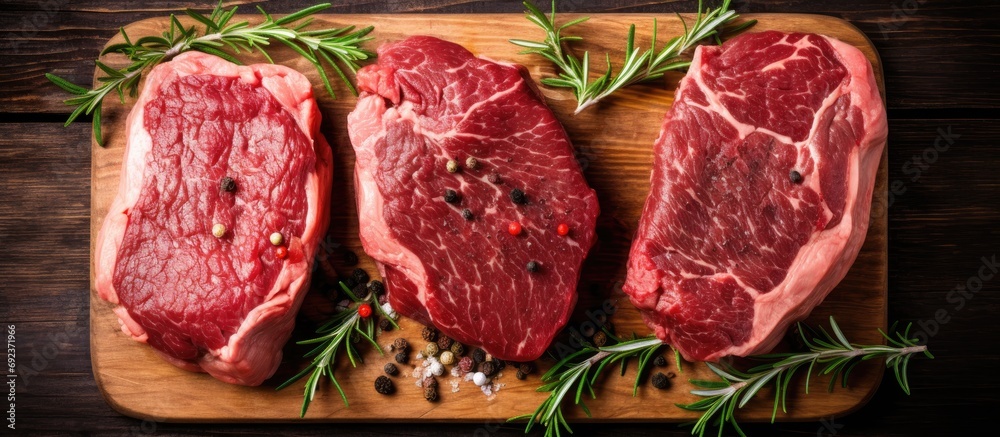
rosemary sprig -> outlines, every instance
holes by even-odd
[[[309,366],[276,388],[276,390],[281,390],[309,374],[304,390],[304,398],[299,417],[304,417],[320,383],[322,376],[327,376],[338,391],[345,405],[349,405],[345,394],[334,374],[334,360],[342,346],[353,367],[357,367],[357,363],[363,361],[354,344],[353,336],[357,335],[357,341],[363,338],[382,354],[382,349],[375,340],[375,317],[362,317],[358,309],[364,305],[368,305],[381,317],[385,318],[398,329],[393,316],[385,313],[378,303],[375,293],[370,293],[364,298],[359,298],[341,281],[340,286],[351,300],[351,305],[335,314],[332,318],[316,330],[318,337],[297,342],[296,344],[319,344],[304,356],[313,358]]]
[[[740,435],[745,437],[734,416],[735,410],[743,407],[766,386],[773,385],[776,390],[771,420],[773,424],[780,404],[782,412],[787,413],[786,404],[789,385],[797,370],[808,364],[805,393],[809,394],[809,381],[815,366],[821,367],[820,374],[832,375],[827,390],[832,391],[839,377],[842,387],[846,387],[850,373],[860,362],[873,359],[884,358],[887,366],[892,368],[898,383],[905,393],[910,393],[907,371],[910,360],[916,353],[933,358],[925,345],[918,345],[910,335],[911,323],[901,332],[897,331],[895,323],[890,329],[892,336],[878,330],[888,340],[889,345],[858,345],[849,342],[833,318],[830,317],[831,332],[821,328],[821,336],[808,339],[803,325],[799,325],[800,336],[809,351],[798,353],[782,353],[763,355],[755,358],[774,361],[742,372],[729,365],[716,366],[709,362],[708,366],[722,381],[691,380],[699,389],[690,392],[705,398],[691,404],[677,406],[685,409],[704,412],[695,423],[691,433],[703,436],[709,425],[715,425],[721,434],[726,424],[730,424]]]
[[[327,3],[316,5],[276,19],[257,6],[264,19],[260,24],[252,25],[247,21],[232,22],[238,8],[224,9],[221,0],[208,16],[188,9],[185,14],[205,26],[200,35],[195,26],[185,27],[174,15],[170,15],[170,27],[160,36],[145,36],[133,41],[122,27],[120,32],[125,42],[108,46],[99,56],[116,53],[126,56],[131,63],[120,69],[112,68],[98,59],[94,62],[106,75],[98,78],[101,85],[93,89],[82,87],[51,73],[44,74],[51,82],[75,96],[64,101],[68,106],[77,106],[66,122],[66,127],[82,114],[93,114],[93,132],[99,145],[104,146],[101,130],[101,105],[107,95],[115,92],[124,104],[126,92],[132,99],[137,95],[141,75],[157,64],[168,61],[180,53],[191,50],[212,54],[241,65],[233,54],[258,51],[269,61],[273,62],[264,47],[269,46],[272,40],[277,41],[293,50],[315,66],[328,93],[336,98],[325,66],[329,66],[355,95],[356,91],[339,64],[353,72],[359,68],[358,61],[373,58],[375,54],[359,46],[372,38],[367,36],[373,30],[371,26],[358,30],[353,26],[326,29],[306,30],[313,20],[315,14],[331,6]]]
[[[560,70],[558,77],[541,79],[542,84],[555,87],[572,88],[578,105],[574,113],[578,113],[624,87],[637,83],[662,77],[666,71],[687,69],[691,62],[679,59],[681,55],[696,44],[711,37],[718,43],[724,27],[740,17],[735,11],[729,10],[730,0],[724,0],[719,8],[704,10],[700,0],[695,21],[690,25],[678,14],[685,30],[683,34],[670,39],[663,48],[656,52],[657,20],[653,21],[652,39],[650,48],[642,52],[634,45],[635,25],[630,25],[625,52],[625,59],[621,71],[614,75],[610,59],[610,55],[606,54],[606,72],[594,81],[590,81],[590,52],[585,52],[581,60],[567,48],[569,42],[583,40],[578,36],[563,36],[562,31],[574,25],[587,21],[589,17],[578,18],[556,27],[555,0],[553,0],[551,15],[547,16],[529,1],[524,2],[527,19],[544,30],[547,36],[542,42],[510,38],[510,43],[527,48],[522,54],[538,54],[553,62]],[[734,34],[755,24],[756,20],[749,20],[725,32]]]
[[[634,356],[640,357],[633,392],[634,396],[641,380],[641,376],[655,354],[664,344],[655,336],[619,342],[611,346],[597,348],[593,347],[586,347],[557,362],[541,379],[544,384],[537,391],[550,393],[546,400],[532,413],[511,418],[507,421],[528,420],[525,432],[530,432],[536,422],[545,428],[545,437],[560,436],[563,429],[573,433],[564,417],[562,407],[563,401],[570,392],[575,392],[574,403],[579,405],[589,417],[590,411],[582,400],[582,396],[585,390],[590,394],[591,398],[597,398],[593,387],[604,368],[609,364],[621,361],[624,367],[624,360]]]

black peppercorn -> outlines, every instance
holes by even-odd
[[[535,368],[534,364],[531,362],[524,362],[526,363],[521,363],[519,366],[519,371],[523,372],[525,374],[530,374],[534,372]]]
[[[607,342],[607,338],[606,334],[602,331],[597,331],[594,335],[592,339],[595,346],[600,347],[604,346]]]
[[[362,283],[359,283],[352,288],[353,294],[360,299],[365,299],[368,294],[368,288],[366,284]]]
[[[505,361],[494,358],[492,361],[497,372],[498,372],[502,370],[506,367],[506,363]]]
[[[526,266],[527,271],[530,272],[536,272],[539,268],[539,263],[535,261],[529,261]]]
[[[473,361],[477,364],[481,363],[485,361],[485,351],[478,348],[473,351],[472,355]]]
[[[449,189],[448,188],[445,192],[444,197],[444,201],[450,204],[452,204],[458,202],[459,198],[457,192],[453,190]]]
[[[444,335],[439,335],[436,341],[440,351],[449,350],[453,342],[452,339]]]
[[[392,394],[394,391],[394,386],[390,378],[383,375],[376,378],[375,383],[375,390],[379,393],[385,395]]]
[[[382,295],[385,291],[384,285],[381,281],[373,280],[368,285],[371,292],[375,293],[376,296]]]
[[[344,254],[344,264],[347,266],[353,266],[357,265],[358,261],[357,255],[352,251],[346,251]]]
[[[223,191],[228,192],[234,192],[236,189],[236,185],[235,181],[232,177],[226,176],[221,179],[220,183],[220,187]]]
[[[395,361],[400,364],[404,364],[408,363],[408,358],[409,360],[408,354],[405,352],[400,352],[395,355]]]
[[[341,280],[341,281],[348,289],[352,289],[357,285],[357,281],[352,277],[348,277]]]
[[[438,398],[438,393],[436,388],[425,388],[423,392],[425,400],[432,402],[436,401]]]
[[[663,355],[659,355],[654,359],[653,364],[659,367],[666,367],[668,364],[665,357]]]
[[[462,210],[462,215],[465,220],[472,220],[473,218],[473,214],[470,209],[466,208]]]
[[[438,333],[434,327],[429,326],[425,326],[421,333],[422,338],[426,341],[436,341]]]
[[[387,332],[391,331],[393,327],[391,323],[388,319],[384,318],[383,318],[379,320],[379,327],[383,332]]]
[[[398,369],[396,365],[392,363],[386,363],[383,370],[387,375],[394,376],[398,374]]]
[[[394,350],[404,351],[404,352],[408,350],[408,343],[406,339],[404,338],[396,338],[393,343],[392,346]]]
[[[364,269],[358,268],[353,271],[352,276],[354,280],[355,280],[357,284],[367,284],[370,280],[368,273]]]
[[[524,192],[517,188],[515,188],[510,191],[510,197],[512,202],[519,205],[522,205],[526,203],[526,197]]]
[[[803,180],[802,174],[795,170],[791,170],[789,174],[790,180],[793,184],[800,184]]]
[[[661,372],[657,372],[651,379],[651,382],[654,387],[658,389],[665,389],[670,387],[671,383],[669,379],[666,375]]]
[[[496,373],[497,369],[493,361],[490,361],[482,363],[480,371],[488,377],[492,377],[494,373]]]
[[[519,369],[516,373],[516,377],[518,380],[522,380],[526,379],[527,374],[526,373]]]

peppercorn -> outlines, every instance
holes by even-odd
[[[444,200],[446,203],[453,204],[457,202],[458,202],[459,198],[457,192],[453,190],[449,189],[448,188],[445,192],[444,196]]]
[[[666,367],[668,364],[665,357],[662,355],[660,355],[655,358],[653,362],[655,366],[662,367]]]
[[[407,364],[409,359],[408,354],[405,352],[399,352],[394,357],[396,362],[400,364]]]
[[[387,375],[394,376],[398,374],[398,369],[396,365],[392,363],[386,363],[383,370]]]
[[[461,356],[463,355],[465,351],[464,347],[461,343],[457,342],[453,342],[450,347],[449,350],[456,356]]]
[[[497,370],[496,366],[493,361],[487,361],[481,365],[480,369],[487,377],[491,377]]]
[[[372,309],[370,305],[366,303],[364,303],[358,306],[358,312],[359,316],[363,319],[366,319],[372,315]]]
[[[470,209],[466,208],[462,210],[462,215],[465,220],[472,220],[473,218],[473,214]]]
[[[282,260],[286,258],[288,254],[287,248],[283,246],[276,247],[275,254],[275,255],[277,259],[282,259]]]
[[[506,361],[494,358],[492,361],[494,364],[496,371],[500,371],[506,368]]]
[[[438,398],[438,393],[436,388],[425,388],[423,392],[425,400],[432,402],[436,401]]]
[[[526,374],[531,374],[535,371],[535,367],[533,363],[531,362],[524,362],[526,363],[521,363],[518,368],[522,372]]]
[[[439,351],[437,344],[432,342],[433,343],[428,343],[424,350],[424,355],[428,357],[435,356]]]
[[[446,164],[446,170],[450,173],[455,173],[458,171],[459,167],[458,162],[454,160],[449,160]]]
[[[376,280],[372,280],[374,281],[369,282],[368,286],[369,290],[377,296],[381,295],[385,292],[385,288],[383,282]]]
[[[375,390],[379,393],[384,395],[388,395],[393,393],[395,389],[392,380],[382,374],[381,376],[377,377],[375,381]]]
[[[468,357],[462,357],[459,361],[458,366],[462,373],[466,373],[471,371],[474,365],[472,358]]]
[[[368,288],[365,284],[359,283],[353,287],[351,291],[354,295],[360,299],[365,299],[368,294]]]
[[[370,278],[367,272],[364,269],[358,268],[353,271],[352,276],[354,280],[355,280],[357,284],[367,284]]]
[[[665,389],[670,387],[671,383],[667,376],[661,372],[657,372],[651,379],[651,382],[654,387],[658,389]]]
[[[476,169],[478,166],[478,162],[476,158],[471,156],[467,158],[465,162],[467,167],[471,169]]]
[[[511,222],[508,226],[508,233],[512,235],[513,236],[518,236],[522,231],[522,227],[520,223],[515,221],[516,222]]]
[[[379,321],[379,329],[384,332],[388,332],[392,330],[393,326],[389,320],[385,318],[381,318]]]
[[[437,380],[433,377],[432,376],[428,376],[422,380],[421,385],[422,388],[438,388],[438,384]]]
[[[570,230],[568,225],[564,223],[560,223],[557,227],[557,234],[560,236],[564,236],[568,235]]]
[[[519,369],[518,369],[516,373],[516,377],[518,380],[522,380],[526,379],[527,375],[526,373]]]
[[[604,346],[607,342],[607,338],[606,334],[602,331],[598,331],[593,336],[592,340],[595,346],[600,347]]]
[[[803,180],[802,174],[795,170],[791,170],[789,174],[790,181],[794,184],[800,184]]]
[[[477,364],[481,363],[485,361],[485,351],[478,348],[474,350],[472,354],[472,358],[476,364]]]
[[[449,350],[454,341],[450,337],[443,335],[439,335],[437,341],[436,340],[437,345],[440,350]]]
[[[430,326],[425,326],[421,333],[423,340],[428,341],[435,341],[437,337],[438,333],[434,327]]]
[[[237,189],[235,181],[232,177],[226,176],[220,180],[220,187],[223,191],[228,192],[233,192]]]
[[[346,251],[344,254],[344,261],[345,265],[349,266],[353,266],[357,264],[358,262],[358,258],[356,254],[352,251]]]
[[[274,233],[270,234],[269,239],[270,243],[275,246],[279,246],[283,244],[284,243],[284,239],[283,235],[279,232],[272,232]]]
[[[215,237],[220,238],[222,238],[225,234],[227,230],[225,225],[220,223],[217,223],[213,225],[212,229],[212,233]]]
[[[453,364],[455,360],[454,355],[451,351],[442,351],[439,360],[443,365],[449,365]]]
[[[408,350],[408,341],[404,338],[400,337],[395,339],[392,344],[393,350],[398,350],[404,352]]]
[[[539,264],[538,262],[533,260],[534,261],[529,261],[526,266],[526,268],[528,272],[536,272],[539,268]]]
[[[524,192],[517,188],[515,188],[510,191],[509,195],[513,203],[520,205],[526,204],[526,197]]]
[[[350,276],[340,281],[349,289],[353,289],[357,284],[357,282],[354,278]]]
[[[488,176],[488,181],[493,184],[497,184],[501,183],[501,179],[499,174],[494,172],[489,175]]]

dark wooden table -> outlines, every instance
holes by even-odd
[[[1000,250],[1000,122],[1000,5],[994,1],[875,0],[855,1],[785,1],[735,0],[741,12],[796,12],[825,14],[844,18],[866,32],[882,55],[889,111],[889,181],[894,190],[889,211],[889,319],[917,323],[931,335],[928,345],[938,358],[911,364],[912,396],[904,395],[889,375],[870,403],[855,414],[818,423],[758,424],[746,428],[754,435],[961,435],[994,419],[1000,398],[997,314],[1000,309],[1000,275],[989,271]],[[192,6],[209,9],[211,1],[0,0],[0,177],[0,324],[16,326],[17,364],[23,371],[16,398],[17,431],[39,434],[138,434],[278,433],[317,435],[328,433],[434,435],[441,433],[472,435],[519,435],[522,428],[491,423],[465,424],[211,425],[143,422],[118,414],[103,401],[91,373],[88,339],[88,298],[90,190],[90,128],[86,121],[65,128],[61,125],[70,110],[60,102],[65,96],[43,79],[44,72],[54,72],[82,85],[92,82],[93,59],[119,26],[143,18],[160,16]],[[518,1],[409,0],[405,1],[349,1],[330,10],[336,13],[428,13],[521,12]],[[694,11],[697,2],[624,0],[601,2],[562,0],[560,10],[588,12],[643,12],[652,15]],[[688,429],[669,424],[578,425],[577,433],[686,435]],[[309,2],[277,1],[264,5],[273,13],[289,12]],[[955,287],[981,290],[962,298]]]

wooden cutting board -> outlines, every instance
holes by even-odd
[[[542,372],[554,363],[539,359],[540,370],[521,382],[507,369],[497,381],[505,385],[490,399],[470,382],[462,381],[453,392],[450,377],[440,378],[440,401],[427,403],[406,365],[395,379],[397,393],[389,397],[376,394],[372,383],[392,357],[362,346],[365,363],[354,369],[342,358],[335,371],[351,404],[347,408],[332,387],[324,383],[304,420],[299,418],[303,381],[279,392],[273,388],[305,366],[302,347],[288,345],[278,374],[258,388],[226,384],[203,374],[185,372],[159,359],[149,346],[125,338],[110,305],[91,291],[91,345],[94,374],[101,391],[112,406],[126,415],[160,421],[210,422],[233,421],[460,421],[493,424],[516,415],[530,413],[546,396],[535,392]],[[653,144],[681,74],[672,74],[663,80],[629,88],[578,115],[572,115],[574,104],[570,91],[541,87],[541,91],[571,136],[588,180],[600,198],[599,241],[583,269],[579,302],[570,327],[582,328],[587,312],[609,300],[618,306],[612,320],[619,334],[650,332],[620,290],[630,243],[648,188]],[[322,15],[320,22],[329,25],[375,25],[371,47],[417,34],[433,35],[458,43],[480,56],[524,64],[536,80],[554,75],[553,66],[538,56],[520,55],[507,38],[542,39],[541,31],[518,14],[497,15]],[[881,343],[877,329],[886,327],[887,248],[887,159],[884,153],[878,174],[872,218],[865,244],[849,274],[806,321],[813,326],[822,325],[834,314],[849,338],[860,343]],[[358,233],[352,178],[354,155],[347,136],[346,118],[356,101],[342,85],[337,87],[338,100],[330,99],[312,66],[286,50],[273,49],[275,62],[303,71],[314,84],[323,116],[323,132],[334,148],[335,170],[331,208],[330,259],[341,276],[354,269],[343,264],[343,251],[350,250],[360,255],[360,267],[376,273],[372,260],[363,255]],[[635,364],[623,378],[611,371],[599,384],[598,399],[587,402],[594,417],[588,419],[578,407],[566,406],[567,417],[574,421],[687,421],[698,416],[673,405],[695,401],[688,378],[713,379],[704,364],[687,364],[668,390],[653,389],[647,381],[634,399],[631,392]],[[778,420],[811,420],[845,414],[859,408],[872,396],[885,370],[879,362],[865,362],[852,373],[851,388],[825,392],[826,378],[813,378],[811,394],[805,395],[803,378],[790,390],[789,413],[778,415]],[[110,101],[104,107],[107,148],[93,145],[91,249],[118,185],[125,138],[124,122],[131,107]],[[836,37],[861,49],[872,62],[884,97],[881,66],[877,53],[865,35],[845,21],[827,16],[776,14],[746,15],[760,21],[751,31],[774,30],[816,32]],[[638,47],[649,43],[653,15],[599,14],[571,31],[586,38],[580,48],[621,58],[629,23],[636,23]],[[332,307],[318,292],[306,297],[295,340],[311,335],[306,326],[322,320]],[[417,347],[423,347],[419,324],[403,318],[400,330],[382,334],[377,341],[384,346],[401,335]],[[772,392],[767,390],[738,415],[748,421],[770,420]],[[160,34],[168,25],[167,18],[139,21],[124,28],[132,36]],[[659,14],[659,42],[681,33],[681,22],[674,14]],[[113,65],[124,60],[108,57]],[[251,63],[260,58],[244,57]]]

